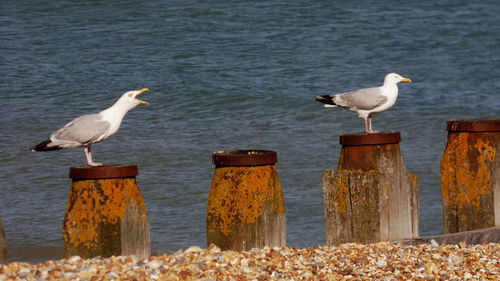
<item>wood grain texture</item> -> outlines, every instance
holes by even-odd
[[[379,174],[372,172],[330,171],[324,171],[323,176],[323,186],[327,245],[332,245],[349,242],[370,243],[380,241],[381,237],[381,218],[380,193],[381,178]]]

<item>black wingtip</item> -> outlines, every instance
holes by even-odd
[[[45,141],[44,141],[37,145],[31,148],[32,153],[33,152],[44,151],[56,150],[61,149],[61,148],[54,146],[50,147],[46,146],[51,143],[50,139],[49,139]]]
[[[335,104],[333,100],[333,96],[331,95],[323,95],[319,96],[315,96],[316,101],[318,101],[326,104],[335,105]]]

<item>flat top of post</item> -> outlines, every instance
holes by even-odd
[[[402,140],[399,132],[378,132],[376,133],[361,133],[345,134],[341,134],[339,138],[339,143],[343,145],[351,146],[370,145],[389,144],[398,143]]]
[[[96,167],[86,166],[71,167],[70,170],[69,177],[73,179],[98,179],[115,178],[119,178],[134,177],[138,175],[138,169],[137,165],[131,164],[104,164],[106,165]]]
[[[477,132],[496,131],[500,131],[500,119],[471,119],[467,120],[448,120],[446,128],[449,132]]]
[[[212,157],[213,163],[217,166],[248,166],[269,165],[274,164],[278,161],[276,152],[268,150],[230,150],[226,151],[222,151],[214,152]]]

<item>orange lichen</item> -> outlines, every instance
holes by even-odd
[[[115,224],[120,222],[128,206],[138,204],[140,210],[145,211],[145,206],[141,195],[136,183],[136,178],[125,178],[123,179],[113,179],[81,180],[73,181],[64,222],[64,240],[75,246],[83,246],[89,248],[96,245],[100,240],[99,228],[101,224]]]
[[[371,184],[371,182],[362,182],[359,188],[359,190],[355,191],[350,190],[350,185],[349,181],[352,180],[350,176],[349,177],[341,176],[333,177],[332,187],[330,195],[333,199],[337,208],[338,214],[345,218],[347,217],[347,211],[352,207],[350,204],[351,201],[362,201],[364,206],[371,206],[372,202],[369,201],[370,198],[368,197],[369,189],[374,188]],[[363,174],[367,173],[372,174],[377,174],[377,172],[373,170],[366,172],[359,170],[343,171],[348,173]],[[390,188],[390,185],[387,186]]]
[[[336,181],[333,185],[332,191],[331,195],[334,199],[336,203],[338,212],[343,218],[347,218],[347,210],[351,207],[346,205],[349,200],[349,185],[348,183],[343,181],[344,177],[335,177]]]
[[[264,213],[266,206],[270,207],[271,212],[279,213],[284,212],[284,205],[281,187],[275,165],[262,165],[264,166],[240,167],[217,167],[214,176],[207,203],[207,215],[211,223],[209,230],[219,229],[224,235],[228,235],[231,231],[231,227],[239,221],[245,223],[255,223]]]
[[[460,210],[466,206],[479,207],[483,196],[492,191],[492,187],[493,177],[492,172],[497,152],[495,147],[490,141],[488,137],[481,138],[471,133],[462,132],[462,133],[449,136],[448,143],[441,161],[441,176],[443,200],[446,204],[454,206]]]

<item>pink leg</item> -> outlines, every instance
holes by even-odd
[[[367,119],[365,116],[364,120],[365,126],[365,131],[366,133],[370,133],[370,130],[368,128]]]
[[[371,117],[368,118],[369,125],[369,129],[368,133],[377,133],[380,131],[374,131],[372,130],[372,126]]]
[[[91,166],[101,166],[104,164],[100,163],[96,163],[92,161],[91,150],[90,145],[84,147],[84,150],[88,165]]]

